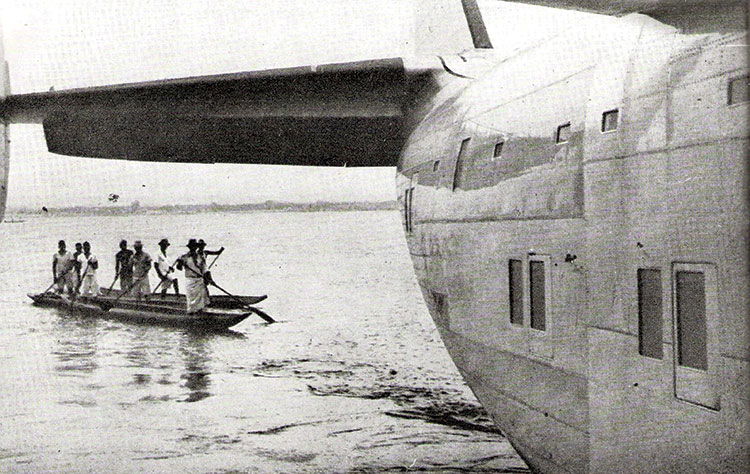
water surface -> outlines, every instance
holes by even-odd
[[[525,466],[496,431],[453,366],[427,313],[414,278],[396,211],[366,212],[277,212],[27,218],[26,222],[0,225],[0,237],[4,243],[0,280],[0,470],[9,472],[72,471],[224,472],[469,471],[518,472]],[[100,262],[99,282],[108,286],[114,275],[114,255],[120,238],[141,239],[152,256],[161,237],[169,237],[175,257],[190,237],[203,238],[212,246],[227,247],[211,272],[222,287],[241,294],[270,294],[260,306],[280,322],[271,326],[250,318],[227,332],[210,334],[74,316],[58,310],[32,306],[25,293],[43,290],[51,281],[51,259],[59,239],[72,243],[89,239]]]

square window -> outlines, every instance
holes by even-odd
[[[556,137],[556,143],[560,144],[568,142],[570,137],[571,129],[571,125],[568,121],[568,123],[561,125],[557,128]]]
[[[613,131],[618,128],[619,111],[618,109],[615,109],[604,112],[602,115],[601,130],[603,132]]]
[[[730,105],[750,101],[750,90],[749,86],[750,80],[750,75],[733,79],[729,82],[728,97],[728,104]]]
[[[493,158],[497,158],[501,156],[504,144],[504,141],[500,141],[495,145],[493,154]]]

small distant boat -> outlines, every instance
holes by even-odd
[[[6,219],[1,222],[6,223],[22,223],[26,221],[23,219]]]
[[[74,300],[53,292],[48,292],[37,294],[27,294],[36,305],[63,309],[88,316],[108,318],[133,322],[217,330],[227,329],[239,323],[253,314],[258,314],[259,310],[248,306],[239,308],[218,307],[213,304],[197,314],[188,314],[185,309],[185,303],[175,298],[171,301],[160,301],[156,300],[142,301],[122,298],[116,301],[116,296],[94,297],[86,297],[80,296]]]

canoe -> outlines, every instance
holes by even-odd
[[[182,306],[139,302],[131,300],[120,299],[115,306],[107,310],[102,307],[98,298],[79,297],[74,301],[52,292],[36,294],[28,294],[36,306],[55,307],[87,316],[107,318],[133,322],[216,330],[224,330],[239,323],[255,312],[249,309],[214,308],[209,307],[196,314],[188,314]]]
[[[266,299],[268,295],[252,296],[236,296],[235,298],[225,295],[211,295],[209,307],[213,308],[228,309],[237,309],[256,304]],[[170,293],[163,295],[159,292],[148,297],[148,301],[161,304],[186,306],[185,294],[178,294]],[[122,290],[104,288],[103,286],[100,290],[100,298],[105,299],[115,299],[123,293]],[[129,297],[123,296],[118,302]]]

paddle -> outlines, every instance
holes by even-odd
[[[107,295],[109,295],[111,292],[113,288],[115,283],[120,275],[121,269],[116,273],[116,274],[111,285],[109,287],[107,291]]]
[[[209,271],[216,262],[221,254],[223,254],[224,248],[225,247],[221,247],[221,248],[214,258],[211,263],[206,270],[207,271]]]
[[[129,293],[138,283],[148,276],[148,272],[135,281],[130,287],[115,298],[115,300],[111,302],[107,301],[97,301],[98,304],[103,311],[107,311],[113,308],[116,303],[125,295]]]
[[[224,289],[218,285],[211,279],[209,283],[224,293],[237,302],[243,305],[243,307],[249,310],[257,315],[269,323],[277,322],[273,318],[266,313],[258,309],[251,306],[248,306],[238,298]]]
[[[41,294],[45,294],[65,276],[67,272],[66,272],[57,277],[55,277],[53,282],[48,288],[44,290]]]
[[[207,279],[206,276],[207,270],[203,275],[188,266],[183,267],[189,270],[194,274],[204,279],[204,284],[210,284],[212,285],[240,304],[242,308],[249,310],[269,323],[273,323],[276,322],[271,316],[259,309],[248,305],[244,302],[215,283],[215,282],[209,273]]]

